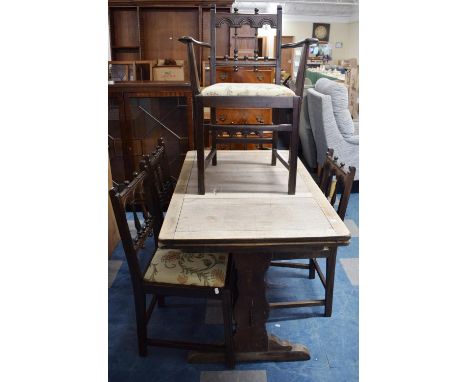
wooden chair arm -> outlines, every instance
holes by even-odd
[[[303,94],[305,75],[305,71],[309,54],[309,48],[311,44],[316,44],[320,41],[315,38],[307,38],[299,42],[285,44],[281,45],[281,48],[296,48],[302,46],[302,51],[298,71],[296,79],[296,87],[295,92],[296,96],[298,96],[302,98]]]
[[[318,39],[314,38],[307,38],[303,40],[298,42],[292,43],[282,44],[281,47],[282,49],[291,48],[295,48],[300,47],[306,44],[309,46],[315,44],[316,44],[320,41]]]
[[[193,38],[189,36],[183,36],[178,39],[179,42],[186,44],[187,48],[189,63],[190,76],[191,80],[192,96],[194,97],[199,94],[201,90],[199,81],[194,48],[194,45],[202,47],[209,47],[211,50],[211,45],[207,43],[198,41]]]
[[[183,36],[178,39],[178,41],[179,41],[186,44],[191,43],[192,43],[198,46],[206,47],[211,48],[211,45],[207,43],[195,40],[193,37],[189,36]]]

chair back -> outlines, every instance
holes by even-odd
[[[312,150],[314,150],[313,156],[317,162],[313,164],[322,166],[326,161],[329,146],[334,146],[334,142],[340,142],[343,138],[336,123],[331,100],[331,96],[320,93],[314,89],[311,88],[306,91],[305,104],[302,106],[307,109],[313,140]]]
[[[175,179],[171,176],[168,158],[167,156],[165,143],[163,139],[159,138],[157,147],[151,154],[143,156],[143,159],[140,163],[140,170],[146,170],[149,174],[150,181],[153,183],[156,193],[158,202],[162,211],[167,211],[175,186]]]
[[[211,42],[210,61],[210,83],[215,85],[216,79],[216,66],[232,66],[234,71],[238,71],[239,67],[244,66],[253,67],[255,72],[262,67],[275,67],[275,83],[281,85],[281,47],[282,25],[282,8],[279,4],[277,7],[277,14],[259,14],[259,10],[255,7],[254,14],[242,14],[238,13],[238,9],[234,7],[234,13],[216,13],[216,6],[212,5],[211,9],[210,38]],[[216,30],[224,23],[228,25],[229,29],[234,29],[234,47],[233,51],[234,55],[231,59],[225,55],[224,60],[216,61]],[[269,60],[267,56],[260,60],[258,54],[259,50],[258,43],[258,29],[263,27],[266,23],[272,28],[276,29],[276,46],[274,60]],[[238,36],[238,31],[243,25],[247,25],[251,28],[255,30],[254,34],[255,40],[254,57],[249,57],[245,56],[239,59],[239,40],[243,39]]]
[[[162,215],[158,205],[153,202],[157,200],[153,184],[147,171],[142,171],[134,177],[132,181],[111,189],[109,193],[120,235],[124,249],[134,287],[141,284],[143,277],[137,256],[138,252],[142,249],[147,238],[153,236],[155,241],[155,247],[157,247],[157,240],[162,224]]]
[[[349,199],[356,171],[355,167],[350,166],[347,172],[345,169],[345,165],[343,162],[337,163],[339,158],[333,155],[334,150],[329,148],[327,154],[325,162],[321,171],[319,187],[332,205],[335,206],[337,194],[341,194],[337,210],[337,212],[341,219],[344,220]]]

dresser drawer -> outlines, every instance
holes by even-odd
[[[273,148],[271,144],[266,144],[244,143],[233,143],[229,144],[223,143],[225,144],[218,144],[217,147],[218,150],[249,150]],[[258,136],[266,138],[272,138],[272,132],[266,132]],[[226,138],[230,137],[229,133],[224,132],[218,137],[222,138]],[[232,137],[236,137],[240,138],[244,136],[240,133],[236,133],[230,136]],[[209,138],[209,144],[211,147],[211,135]],[[251,136],[254,137],[254,135]]]
[[[217,108],[216,111],[216,123],[221,124],[272,124],[272,113],[271,109],[231,109]]]
[[[273,70],[261,70],[257,71],[249,70],[240,70],[237,72],[232,72],[232,82],[243,83],[273,83]]]
[[[251,69],[245,69],[241,68],[236,72],[231,68],[224,68],[222,69],[217,69],[216,74],[216,83],[273,83],[274,78],[273,75],[273,70],[264,70],[254,71]]]
[[[229,83],[234,82],[233,80],[233,76],[234,72],[233,72],[232,68],[228,68],[230,69],[220,70],[218,69],[216,72],[216,83]]]

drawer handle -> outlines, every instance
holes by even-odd
[[[225,80],[229,77],[228,76],[226,72],[221,72],[220,74],[220,78],[221,80]]]
[[[220,114],[219,116],[219,120],[222,122],[226,121],[226,115],[224,114]]]
[[[256,116],[256,121],[261,124],[264,124],[264,118],[261,116]]]
[[[256,77],[259,81],[263,81],[264,79],[264,75],[260,73],[258,73],[257,72]]]

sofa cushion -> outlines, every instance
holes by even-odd
[[[179,284],[212,287],[223,287],[225,283],[226,272],[228,260],[228,253],[184,253],[179,250],[169,249],[158,249],[155,254],[144,276],[144,280],[150,282],[173,284]]]
[[[293,91],[285,86],[273,84],[253,83],[218,83],[204,88],[201,92],[201,96],[294,96],[295,94]]]
[[[334,116],[338,127],[343,137],[350,137],[354,135],[354,126],[348,106],[348,89],[343,85],[334,81],[324,78],[320,78],[315,85],[315,90],[323,94],[329,95],[331,98]]]

